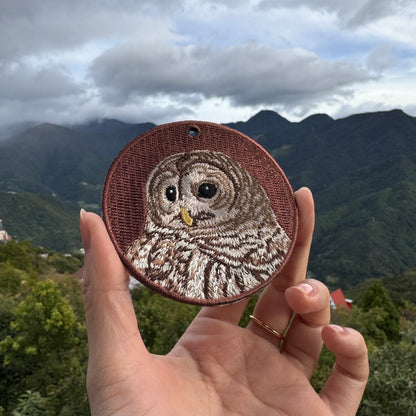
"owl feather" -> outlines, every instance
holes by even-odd
[[[127,256],[138,272],[166,290],[191,299],[210,300],[237,296],[264,283],[279,269],[289,249],[291,241],[282,227],[278,224],[267,194],[255,178],[245,171],[239,163],[222,153],[210,151],[194,151],[170,156],[158,164],[149,177],[146,188],[146,220],[143,234],[130,245]]]

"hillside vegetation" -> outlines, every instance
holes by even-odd
[[[5,192],[0,192],[0,216],[8,233],[14,238],[18,240],[22,240],[26,239],[36,245],[62,252],[68,252],[78,251],[82,246],[79,231],[79,208],[70,203],[48,194],[19,193],[13,194]]]

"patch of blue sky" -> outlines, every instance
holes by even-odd
[[[224,47],[249,43],[255,43],[273,46],[279,49],[286,49],[294,47],[293,40],[297,38],[296,32],[297,30],[291,22],[287,11],[274,11],[270,13],[265,13],[264,11],[224,10],[217,11],[212,15],[207,17],[198,14],[194,15],[176,15],[174,20],[175,26],[175,30],[186,38],[189,44],[208,45],[220,47]]]
[[[25,56],[21,58],[21,62],[28,65],[33,68],[39,68],[54,67],[72,78],[76,82],[84,82],[88,77],[89,67],[94,59],[107,50],[124,42],[125,39],[120,38],[118,39],[94,39],[76,47],[46,52],[41,54]]]
[[[207,19],[202,16],[176,15],[174,20],[175,31],[183,36],[182,44],[191,45],[198,45],[222,48],[229,46],[245,44],[249,43],[270,46],[278,50],[303,49],[314,53],[321,59],[331,61],[343,59],[353,61],[361,61],[366,58],[377,43],[377,39],[339,29],[333,16],[327,13],[316,12],[305,9],[292,10],[284,9],[245,11],[237,10],[218,13]]]

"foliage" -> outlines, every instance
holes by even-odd
[[[84,364],[79,359],[85,360],[85,354],[78,355],[86,347],[81,345],[81,338],[85,343],[84,328],[78,322],[71,306],[67,300],[57,288],[56,283],[50,280],[33,282],[27,295],[17,306],[13,312],[13,318],[10,325],[11,333],[0,342],[0,351],[3,355],[4,372],[7,379],[11,379],[17,372],[20,376],[14,381],[14,385],[9,386],[6,393],[8,398],[15,396],[18,391],[27,390],[37,391],[44,397],[46,401],[57,413],[62,407],[62,398],[75,391],[80,391],[79,387],[74,390],[83,380],[85,368]]]
[[[358,303],[358,305],[364,313],[368,313],[371,310],[378,312],[377,316],[378,320],[376,326],[385,333],[387,340],[398,341],[400,338],[400,323],[399,325],[400,318],[399,314],[382,282],[377,280],[363,295]]]
[[[88,414],[88,404],[85,388],[85,377],[87,357],[86,333],[83,314],[80,286],[76,276],[54,274],[56,282],[45,277],[50,267],[45,259],[39,257],[39,250],[34,248],[28,242],[20,243],[13,242],[0,247],[1,260],[0,267],[0,403],[3,408],[3,414],[8,416],[27,415],[63,416]],[[23,270],[16,267],[20,259]]]
[[[335,362],[335,358],[334,354],[330,351],[324,346],[323,346],[321,354],[318,361],[317,367],[311,378],[311,383],[315,390],[319,393],[322,389],[328,378],[332,370],[333,366]]]
[[[163,297],[151,291],[144,287],[140,286],[132,290],[132,296],[141,334],[144,342],[150,352],[157,354],[167,354],[172,348],[196,315],[200,308],[192,305],[182,304]]]
[[[333,322],[344,326],[353,328],[359,331],[363,335],[370,350],[375,346],[383,345],[388,339],[388,338],[383,328],[386,314],[382,308],[377,307],[373,308],[366,312],[362,311],[358,306],[353,306],[350,312],[341,309],[333,313]]]
[[[387,291],[380,280],[372,280],[370,284],[359,299],[356,305],[353,305],[352,310],[348,311],[341,308],[332,313],[332,321],[338,324],[351,327],[356,329],[363,335],[366,340],[368,347],[383,345],[386,341],[398,341],[400,338],[400,316]]]
[[[5,355],[5,365],[22,355],[26,355],[28,360],[33,360],[37,362],[45,360],[51,350],[59,351],[73,347],[77,341],[76,335],[76,319],[70,304],[56,288],[56,284],[50,280],[34,283],[25,299],[20,302],[13,313],[14,318],[10,325],[16,335],[6,337],[0,344],[0,348]]]
[[[406,300],[404,300],[399,304],[398,309],[401,319],[401,321],[405,321],[416,322],[416,304],[414,304]]]
[[[81,246],[81,241],[79,233],[79,208],[72,203],[66,202],[55,196],[44,194],[16,193],[12,194],[4,192],[0,192],[0,216],[3,220],[3,224],[7,231],[14,239],[21,240],[28,239],[33,244],[45,247],[50,250],[65,251],[77,251]]]
[[[340,204],[323,208],[317,211],[316,230],[312,248],[310,268],[321,276],[336,275],[338,279],[338,285],[345,287],[356,284],[366,278],[402,273],[407,268],[414,267],[416,250],[414,236],[416,232],[416,224],[413,219],[412,215],[416,201],[416,196],[414,185],[407,181],[403,181],[385,189],[366,193],[357,197],[353,200],[348,200]],[[318,192],[314,197],[318,204],[320,196]],[[413,175],[416,181],[416,162]]]
[[[106,172],[112,160],[128,142],[138,135],[154,126],[149,124],[131,125],[118,122],[97,124],[94,130],[88,126],[73,126],[72,129],[46,123],[30,128],[11,140],[0,143],[0,189],[7,191],[45,193],[53,193],[66,200],[76,203],[81,200],[95,204],[99,203],[101,192],[101,186],[104,181]]]
[[[414,370],[414,365],[416,361],[416,332],[415,328],[406,333],[403,341],[399,343],[387,343],[372,353],[369,358],[370,362],[371,374],[361,407],[357,415],[361,416],[416,415],[416,373]]]
[[[46,415],[45,402],[45,398],[42,397],[39,392],[33,392],[29,390],[22,394],[19,398],[17,404],[15,408],[12,412],[12,416],[41,416]]]
[[[200,309],[200,307],[196,306],[179,303],[161,296],[142,286],[138,286],[132,290],[133,303],[138,321],[141,335],[145,344],[150,352],[157,354],[165,354],[169,352],[189,325]],[[256,294],[250,299],[247,307],[240,321],[240,326],[245,327],[249,322],[249,314],[251,314],[258,297]]]
[[[411,269],[406,271],[402,274],[398,276],[396,275],[384,277],[382,280],[384,285],[388,291],[394,303],[400,307],[406,300],[412,303],[412,304],[416,304],[416,269]]]
[[[6,244],[0,244],[0,264],[7,262],[15,268],[32,274],[36,274],[45,270],[46,264],[45,260],[39,256],[39,252],[27,241],[19,242],[15,241],[11,241]]]
[[[12,296],[17,295],[20,291],[21,286],[21,282],[29,279],[28,273],[22,270],[16,268],[9,262],[0,263],[0,291],[3,295]]]
[[[58,273],[74,273],[82,267],[83,261],[83,257],[79,254],[69,255],[71,254],[65,254],[54,252],[49,255],[47,259],[48,264],[54,267]]]

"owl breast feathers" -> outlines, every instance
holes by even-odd
[[[277,221],[266,192],[257,181],[236,161],[222,153],[211,151],[192,151],[169,156],[160,162],[149,176],[146,187],[146,219],[144,232],[128,249],[127,256],[139,273],[169,291],[190,299],[205,300],[237,296],[265,282],[276,272],[288,252],[291,241]]]

